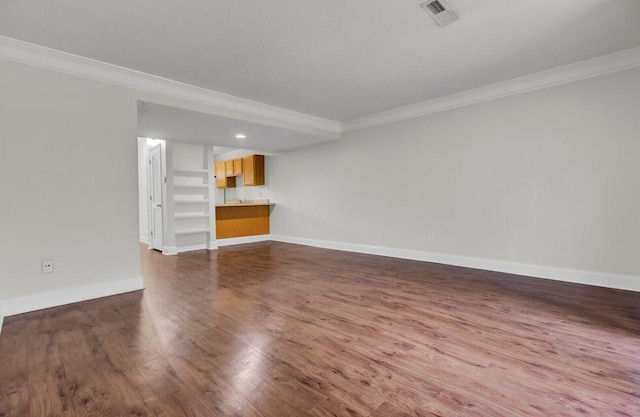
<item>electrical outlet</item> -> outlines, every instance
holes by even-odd
[[[427,239],[428,237],[428,242],[430,243],[434,243],[435,241],[435,236],[432,232],[431,234],[428,234]]]
[[[53,273],[53,260],[43,260],[41,261],[41,265],[42,273],[44,274],[49,273]]]

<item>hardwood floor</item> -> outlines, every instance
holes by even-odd
[[[142,268],[147,290],[6,318],[0,341],[0,416],[237,416],[266,417],[307,416],[394,417],[417,416],[640,416],[640,294],[397,259],[347,253],[272,242],[265,242],[169,257],[141,248]]]

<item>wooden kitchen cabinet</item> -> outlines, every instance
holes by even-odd
[[[221,162],[215,162],[214,165],[214,174],[216,181],[216,187],[220,188],[224,187],[226,178],[225,171],[225,165],[223,161],[219,161]]]
[[[225,170],[225,176],[228,177],[234,177],[234,164],[233,160],[226,160],[225,162],[224,160]]]
[[[243,184],[247,186],[265,185],[264,160],[264,155],[251,155],[242,158],[243,172]]]
[[[233,172],[234,176],[243,175],[243,163],[242,158],[237,158],[233,160]]]
[[[225,177],[233,177],[238,176],[243,174],[243,169],[242,158],[235,158],[237,159],[228,160],[224,161],[225,171]]]
[[[265,204],[245,205],[225,205],[216,207],[216,238],[219,239],[270,234],[270,205],[266,202]]]
[[[216,181],[216,188],[231,188],[236,187],[236,178],[233,176],[227,178],[226,171],[226,166],[225,161],[214,162],[214,169]]]

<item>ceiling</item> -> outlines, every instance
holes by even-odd
[[[187,2],[160,0],[139,0],[132,2],[93,0],[0,0],[0,35],[21,40],[228,94],[340,122],[452,94],[623,50],[640,46],[640,0],[447,0],[461,19],[446,28],[438,27],[420,7],[421,0],[194,0]]]
[[[240,148],[269,153],[273,153],[335,139],[323,135],[308,133],[230,118],[203,113],[147,102],[138,102],[138,137],[180,141],[192,143],[215,144],[217,149],[218,153]],[[243,134],[247,137],[242,140],[236,139],[236,134]]]

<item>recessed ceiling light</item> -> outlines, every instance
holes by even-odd
[[[242,134],[236,134],[235,138],[238,139],[240,139],[241,140],[246,138],[246,135]]]

